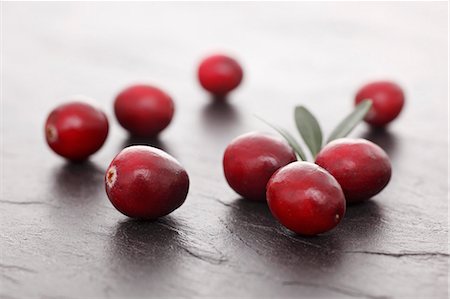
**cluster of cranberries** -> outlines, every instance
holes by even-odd
[[[259,133],[249,133],[234,139],[226,149],[223,160],[224,173],[230,186],[243,197],[255,200],[266,200],[274,216],[286,227],[300,234],[313,235],[327,231],[337,225],[344,216],[346,203],[356,202],[369,198],[382,190],[389,181],[391,171],[388,157],[381,148],[368,141],[344,139],[334,141],[325,146],[316,157],[316,164],[297,161],[297,155],[288,144],[277,138]],[[189,178],[187,172],[177,160],[163,151],[149,146],[131,146],[124,149],[112,160],[105,174],[105,186],[108,197],[115,208],[130,218],[153,219],[169,214],[184,203],[189,189]],[[98,108],[84,101],[76,100],[59,106],[49,114],[45,126],[45,134],[47,142],[51,149],[62,157],[74,162],[84,161],[102,147],[108,135],[109,125],[107,115]],[[156,87],[148,85],[133,85],[118,94],[114,102],[114,112],[119,124],[133,136],[146,137],[155,137],[169,125],[174,115],[175,105],[169,94]],[[242,82],[243,70],[236,60],[224,55],[213,55],[203,60],[198,69],[198,78],[202,87],[211,93],[218,99],[222,99]],[[357,93],[355,104],[369,98],[374,103],[365,120],[375,126],[382,126],[393,120],[401,111],[404,100],[403,93],[397,85],[389,82],[375,82],[364,87]]]
[[[175,158],[161,150],[148,146],[130,146],[121,151],[112,161],[106,172],[105,179],[106,192],[112,204],[121,212],[130,217],[146,219],[154,219],[169,214],[183,204],[187,195],[189,187],[189,178],[186,171]],[[74,162],[80,162],[85,160],[100,149],[106,140],[108,134],[109,126],[106,114],[98,108],[88,103],[84,100],[74,99],[74,101],[58,106],[49,115],[45,124],[45,134],[47,142],[51,149],[62,157]],[[120,92],[115,99],[114,104],[115,115],[121,126],[134,136],[143,137],[155,137],[169,125],[174,115],[175,109],[174,101],[166,92],[154,86],[146,85],[134,85]],[[238,62],[232,58],[225,55],[213,55],[202,61],[198,70],[198,78],[202,86],[217,98],[222,98],[238,86],[243,78],[243,72]]]
[[[287,228],[301,235],[316,235],[333,229],[343,218],[347,204],[353,204],[369,199],[383,190],[391,178],[391,164],[388,156],[383,149],[368,140],[341,138],[331,141],[322,148],[315,157],[315,163],[297,161],[296,153],[289,144],[280,139],[257,132],[242,135],[233,140],[226,149],[223,158],[223,167],[225,176],[231,188],[243,197],[249,199],[266,201],[274,217]],[[366,113],[364,120],[375,127],[383,127],[399,115],[404,103],[404,96],[400,87],[394,83],[380,81],[363,86],[356,95],[355,104],[359,104],[364,100],[370,99],[371,107]]]
[[[370,198],[380,192],[389,182],[391,175],[391,166],[387,154],[378,146],[368,140],[342,138],[331,142],[322,149],[316,158],[315,164],[308,162],[298,161],[293,151],[288,144],[280,139],[255,132],[242,135],[233,140],[226,150],[223,159],[223,165],[225,176],[230,186],[239,194],[245,198],[256,200],[267,200],[270,209],[273,214],[284,226],[297,233],[305,235],[314,235],[325,232],[335,227],[344,216],[346,203],[356,203]]]

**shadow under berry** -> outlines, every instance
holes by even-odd
[[[313,281],[321,277],[332,277],[338,274],[339,265],[343,262],[341,249],[343,245],[339,234],[334,231],[314,237],[303,237],[287,230],[273,217],[267,204],[263,201],[253,201],[246,199],[238,199],[229,204],[229,209],[223,221],[224,230],[228,232],[228,249],[243,257],[247,266],[252,268],[257,273],[268,273],[282,283],[292,281]]]
[[[60,204],[73,206],[75,205],[84,208],[94,201],[101,198],[100,194],[104,191],[104,176],[105,170],[102,169],[97,165],[89,160],[83,163],[75,163],[67,162],[56,169],[54,173],[52,185],[52,194],[55,194]]]
[[[224,133],[228,131],[233,128],[237,128],[239,126],[241,119],[239,112],[234,106],[227,101],[223,100],[211,99],[210,103],[204,106],[202,110],[202,119],[205,126],[210,130],[217,133]]]
[[[395,135],[385,128],[376,128],[370,127],[367,131],[363,133],[360,137],[368,140],[373,142],[379,146],[392,158],[396,153],[398,145],[398,141]]]
[[[176,284],[178,280],[181,280],[180,273],[183,272],[183,261],[187,255],[186,251],[184,250],[182,237],[178,231],[179,227],[179,223],[170,216],[167,216],[158,220],[150,221],[128,219],[118,223],[112,236],[109,242],[108,250],[110,253],[109,261],[111,269],[118,269],[112,273],[114,279],[121,281],[125,279],[129,281],[130,295],[142,295],[144,294],[133,293],[137,290],[147,290],[152,292],[152,295],[165,294],[170,293],[169,289],[172,284]]]
[[[154,147],[169,153],[170,155],[170,149],[167,145],[166,142],[162,141],[160,137],[159,136],[151,137],[140,137],[129,135],[123,142],[121,146],[121,149],[131,146],[136,145],[145,145]]]

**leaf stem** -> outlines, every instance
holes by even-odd
[[[295,139],[288,131],[283,128],[274,125],[270,123],[264,119],[256,115],[254,115],[255,117],[269,126],[278,132],[288,143],[297,155],[302,161],[307,161],[306,156],[303,150],[300,145]]]

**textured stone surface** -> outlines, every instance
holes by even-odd
[[[447,3],[385,4],[356,3],[240,4],[157,4],[3,3],[2,139],[0,298],[40,298],[221,297],[255,297],[412,298],[447,298],[448,277],[447,84]],[[221,159],[226,144],[237,135],[253,130],[272,131],[251,115],[256,114],[295,131],[291,110],[298,103],[306,104],[320,118],[326,133],[350,110],[354,93],[360,85],[368,80],[387,77],[398,80],[407,92],[407,105],[401,117],[384,132],[373,131],[363,124],[352,134],[373,140],[385,149],[393,160],[393,178],[385,191],[366,203],[349,207],[344,220],[335,230],[315,238],[299,237],[282,228],[272,217],[265,204],[242,200],[228,187],[222,174]],[[122,216],[110,205],[103,188],[103,174],[114,155],[127,144],[149,143],[164,149],[179,159],[189,172],[192,182],[187,202],[171,215],[155,222],[137,222]],[[110,117],[111,131],[105,146],[86,164],[71,165],[53,154],[44,143],[43,124],[48,112],[66,96],[80,93],[95,98]],[[119,90],[132,82],[152,82],[166,89],[176,101],[177,109],[174,122],[157,140],[135,140],[128,137],[113,117],[112,100]],[[241,60],[246,71],[244,84],[231,96],[230,104],[212,104],[196,82],[195,67],[201,56],[215,49],[230,50]]]

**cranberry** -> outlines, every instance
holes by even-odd
[[[86,103],[80,102],[71,102],[59,106],[50,113],[46,121],[45,128],[46,141],[52,150],[61,156],[73,161],[80,161],[84,160],[101,148],[107,138],[108,132],[108,121],[106,115],[100,110]]]
[[[277,138],[260,133],[254,132],[242,135],[233,140],[228,146],[224,154],[223,161],[224,174],[231,188],[241,195],[245,198],[259,200],[265,200],[266,186],[268,181],[274,172],[280,168],[296,160],[295,154],[288,144]]]
[[[187,195],[189,187],[189,178],[187,173],[177,160],[163,151],[149,146],[131,146],[122,150],[112,161],[105,175],[105,186],[107,195],[114,207],[122,213],[132,218],[153,219],[167,215],[179,207],[183,204]]]
[[[299,234],[306,235],[314,235],[326,232],[333,228],[340,222],[344,215],[345,211],[345,200],[343,192],[339,184],[334,177],[320,167],[312,163],[306,162],[294,162],[278,170],[270,179],[267,186],[267,199],[269,207],[273,215],[283,225],[289,229]]]
[[[401,88],[396,83],[385,81],[379,81],[377,82],[373,82],[366,85],[361,88],[356,95],[355,104],[357,104],[366,99],[371,99],[373,105],[369,112],[365,117],[365,121],[370,124],[377,127],[383,127],[396,118],[400,113],[404,104],[404,94]]]
[[[174,104],[170,96],[158,88],[146,85],[136,85],[128,88],[121,92],[115,99],[114,108],[116,116],[120,124],[134,136],[145,137],[153,137],[167,127],[171,121],[174,113]]]
[[[352,139],[342,138],[331,142],[323,148],[316,158],[316,163],[324,168],[334,176],[340,184],[343,190],[348,203],[352,203],[359,202],[372,197],[381,191],[389,182],[391,175],[391,166],[389,158],[382,148],[371,142],[364,139]]]
[[[201,62],[198,71],[198,77],[201,84],[206,90],[219,97],[224,96],[239,85],[243,77],[243,71],[238,62],[234,59],[225,55],[214,55],[208,57]]]

